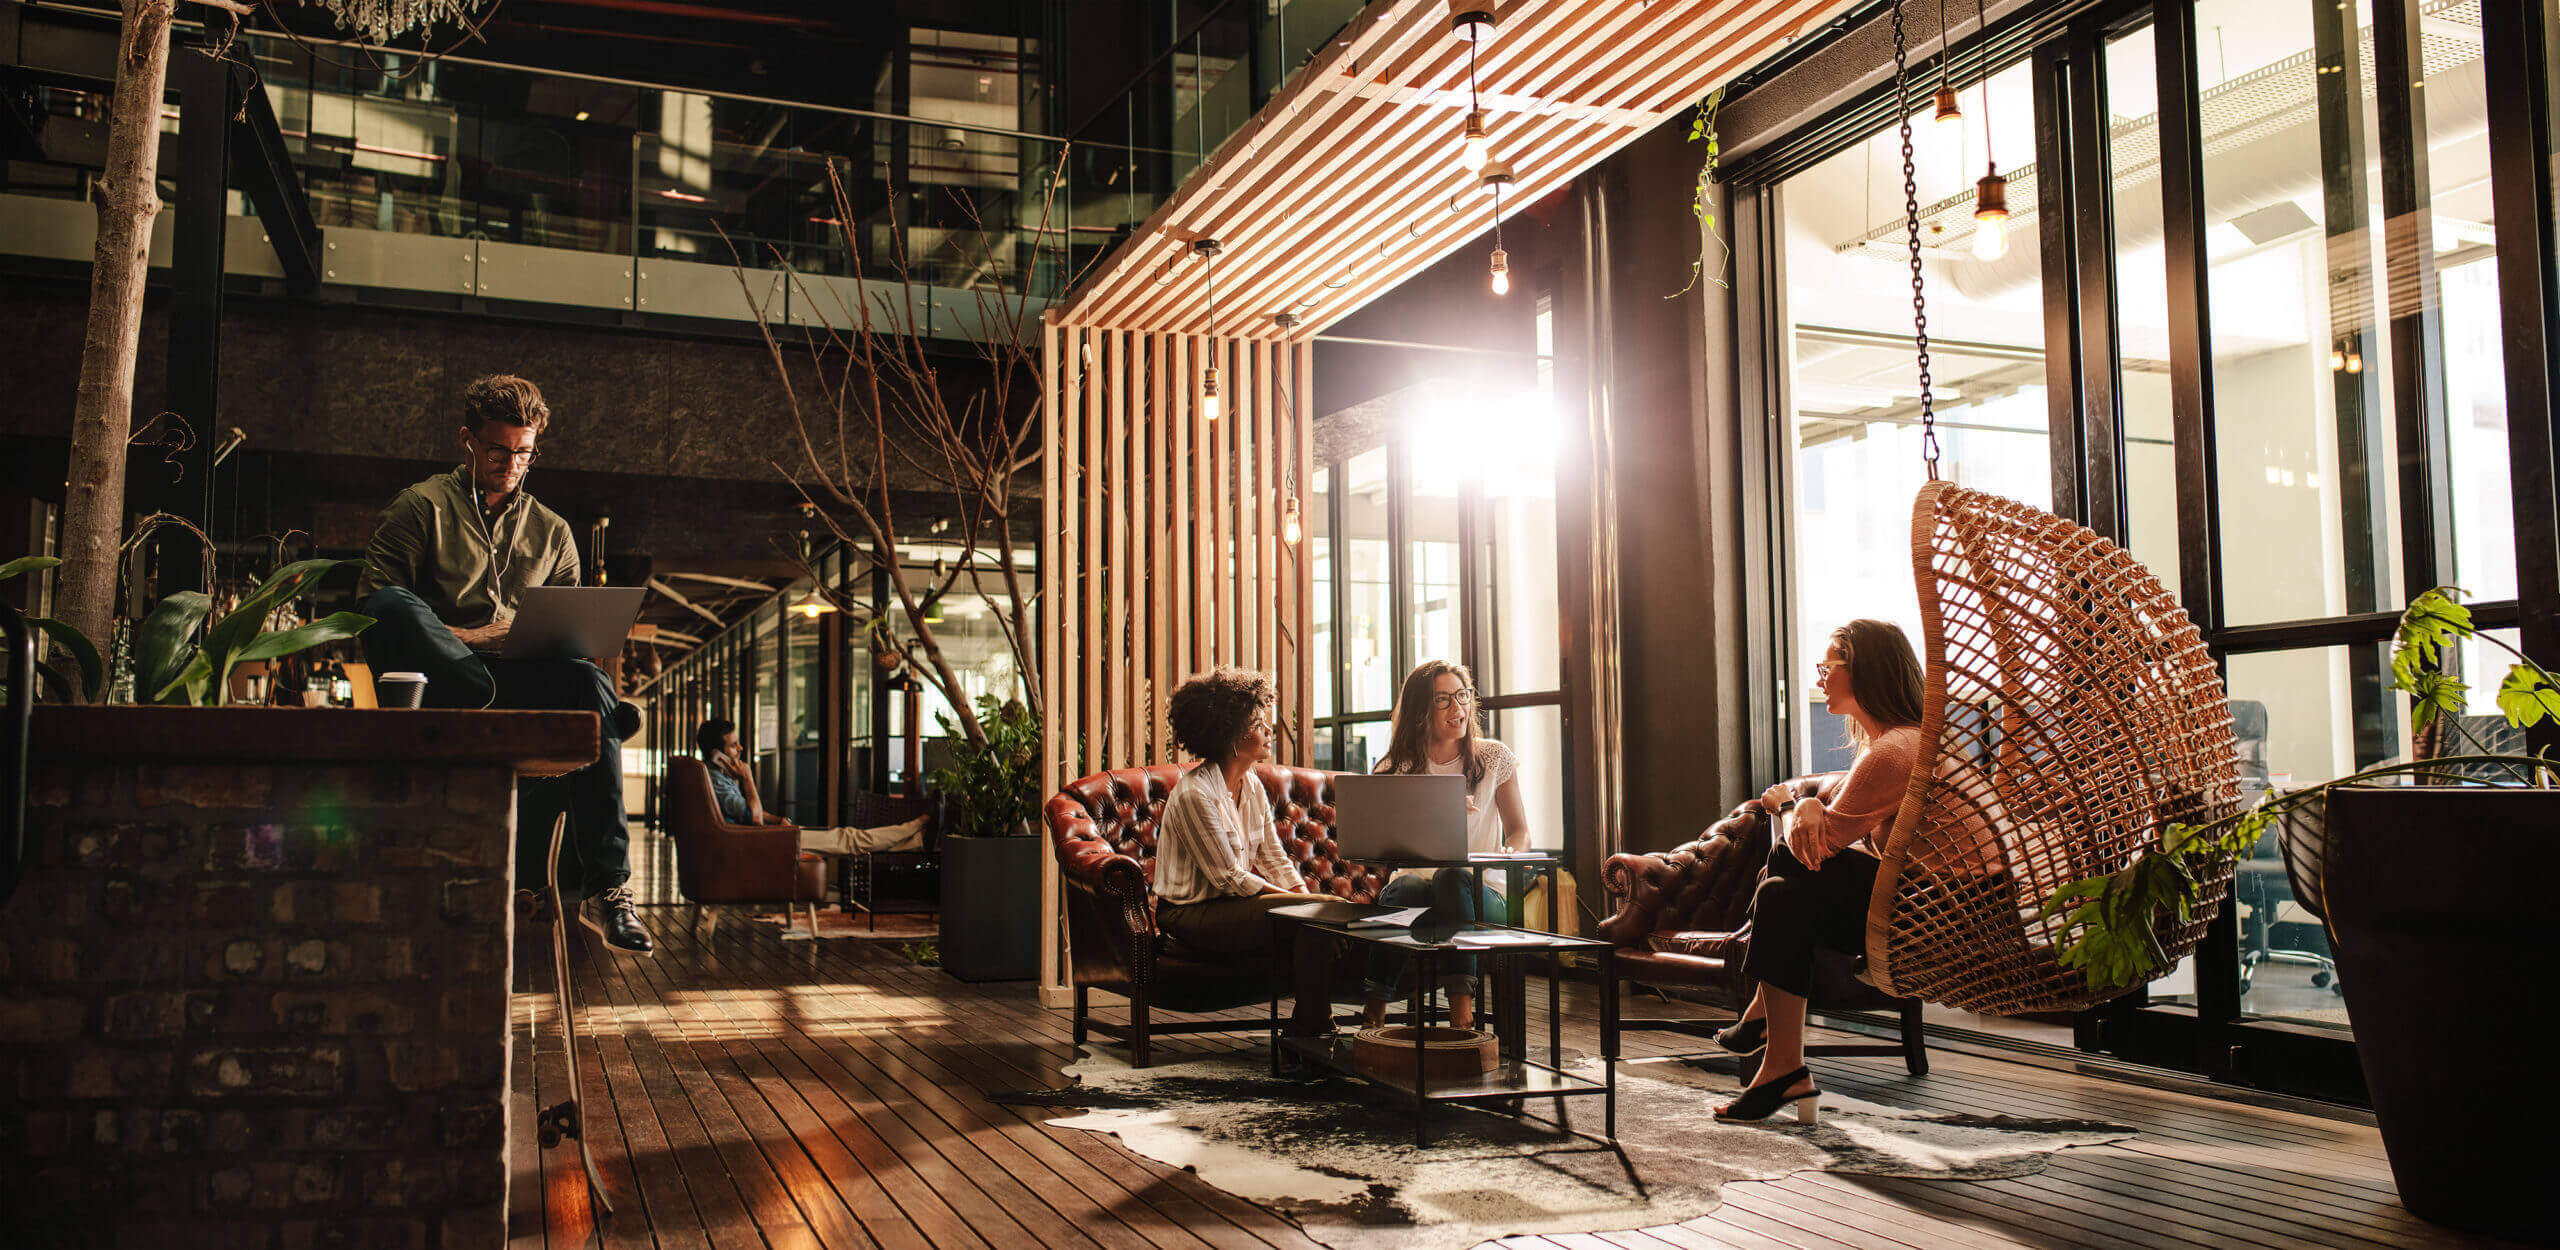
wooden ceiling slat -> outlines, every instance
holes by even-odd
[[[1371,160],[1367,169],[1332,197],[1355,207],[1374,241],[1370,257],[1357,261],[1361,276],[1378,269],[1394,272],[1396,282],[1415,270],[1404,262],[1420,241],[1448,235],[1450,244],[1421,251],[1435,257],[1490,227],[1492,205],[1486,194],[1453,158],[1454,118],[1435,116],[1432,109],[1407,107],[1391,130],[1376,139],[1373,150],[1396,155]],[[1512,53],[1480,66],[1480,75],[1506,88],[1553,98],[1589,89],[1595,78],[1624,69],[1623,27],[1596,24],[1580,28],[1517,32]],[[1596,135],[1610,149],[1641,133],[1547,118],[1497,119],[1495,155],[1523,176],[1552,172],[1567,178],[1591,163],[1583,151]],[[1242,275],[1238,290],[1271,290],[1288,301],[1261,313],[1294,309],[1322,324],[1359,305],[1340,303],[1338,290],[1312,309],[1298,304],[1337,271],[1342,259],[1304,235],[1291,238],[1261,269]],[[1514,185],[1503,197],[1506,218],[1535,199],[1526,183]],[[1168,315],[1188,315],[1190,310],[1168,307]],[[1464,207],[1457,214],[1446,211],[1453,200]]]
[[[1372,267],[1346,288],[1333,292],[1319,310],[1303,310],[1310,325],[1320,328],[1387,290],[1481,233],[1485,227],[1484,219],[1442,217],[1434,228],[1390,246],[1388,259]],[[1539,149],[1531,160],[1518,163],[1524,180],[1504,196],[1506,209],[1535,202],[1636,136],[1594,132],[1581,136],[1581,141],[1560,149]],[[1728,76],[1781,42],[1788,27],[1783,25],[1744,49],[1743,54],[1713,65],[1719,77]],[[1805,0],[1801,8],[1819,8],[1819,0]]]
[[[1446,0],[1375,0],[1096,271],[1054,315],[1066,322],[1272,338],[1271,314],[1295,310],[1304,320],[1287,338],[1309,337],[1486,231],[1490,208],[1453,151],[1466,91],[1466,46],[1450,33]],[[1494,156],[1513,165],[1519,179],[1502,197],[1505,218],[1543,197],[1778,48],[1789,36],[1846,5],[1844,0],[1513,0],[1497,7],[1502,27],[1478,55],[1478,79],[1494,124]],[[1218,237],[1216,318],[1186,244],[1197,237]]]
[[[1376,38],[1333,45],[1241,130],[1119,249],[1136,268],[1123,279],[1111,270],[1086,283],[1069,303],[1070,319],[1110,325],[1135,318],[1136,306],[1147,299],[1160,269],[1169,258],[1180,272],[1181,254],[1189,239],[1217,232],[1187,227],[1182,223],[1219,221],[1250,201],[1259,184],[1240,169],[1249,150],[1285,178],[1315,178],[1321,164],[1335,155],[1329,138],[1357,127],[1337,125],[1348,114],[1353,120],[1389,108],[1357,97],[1314,90],[1314,81],[1375,56],[1396,67],[1432,53],[1441,24],[1430,19],[1423,6],[1413,5],[1394,23],[1373,21],[1365,13],[1354,21],[1374,30]],[[1266,144],[1284,145],[1287,150],[1262,150]]]
[[[1432,217],[1473,217],[1476,231],[1489,226],[1489,203],[1455,159],[1454,140],[1461,117],[1431,106],[1393,106],[1373,132],[1356,136],[1368,156],[1323,188],[1324,201],[1343,206],[1349,217],[1328,230],[1296,218],[1287,232],[1274,229],[1274,205],[1290,198],[1279,193],[1259,196],[1252,202],[1261,210],[1241,218],[1237,239],[1273,238],[1270,244],[1253,249],[1234,289],[1269,293],[1272,303],[1219,318],[1223,327],[1293,309],[1320,322],[1324,305],[1302,309],[1299,303],[1356,258],[1318,244],[1326,235],[1363,234],[1395,251],[1397,234],[1429,229]],[[1592,73],[1609,60],[1615,27],[1598,24],[1550,32],[1518,31],[1509,51],[1486,54],[1479,76],[1547,95],[1560,89],[1577,73]],[[1525,170],[1547,161],[1572,127],[1547,119],[1497,119],[1496,157]],[[1196,314],[1178,294],[1160,303],[1162,315],[1183,317]],[[1459,45],[1444,69],[1463,87],[1464,47]],[[1466,207],[1460,215],[1445,211],[1454,196]],[[1374,253],[1362,268],[1378,264]]]
[[[1332,42],[1197,169],[1173,197],[1157,207],[1140,227],[1069,297],[1066,319],[1092,324],[1112,324],[1120,311],[1117,301],[1141,298],[1165,261],[1179,258],[1186,243],[1200,234],[1181,228],[1185,220],[1212,220],[1232,207],[1226,189],[1227,176],[1251,154],[1263,157],[1262,145],[1274,139],[1293,141],[1355,101],[1311,89],[1314,79],[1375,57],[1394,60],[1429,43],[1433,26],[1420,6],[1410,6],[1392,21],[1378,21],[1365,11],[1350,24],[1353,38]]]

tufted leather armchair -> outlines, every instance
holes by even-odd
[[[1044,805],[1043,814],[1063,874],[1071,975],[1075,990],[1074,1038],[1081,1044],[1090,1029],[1129,1042],[1133,1067],[1149,1066],[1151,1034],[1234,1031],[1232,1020],[1155,1022],[1151,1014],[1158,1008],[1188,1013],[1215,1013],[1266,1001],[1286,972],[1285,961],[1241,965],[1231,956],[1202,957],[1169,940],[1155,927],[1152,882],[1157,822],[1184,766],[1157,765],[1096,773],[1070,782]],[[1327,773],[1266,763],[1254,769],[1270,800],[1280,841],[1313,892],[1331,893],[1356,902],[1372,902],[1381,883],[1364,866],[1338,861],[1332,834],[1332,792]],[[1089,1017],[1088,992],[1096,987],[1123,995],[1130,1004],[1125,1026]]]
[[[1663,853],[1614,855],[1604,864],[1601,883],[1613,909],[1595,934],[1616,944],[1615,967],[1621,980],[1702,990],[1737,1013],[1754,991],[1741,969],[1750,939],[1747,924],[1750,903],[1771,848],[1771,830],[1756,802],[1744,802],[1712,826],[1699,839]],[[1913,1076],[1925,1075],[1928,1067],[1919,1001],[1893,998],[1857,979],[1864,966],[1864,953],[1817,951],[1812,1010],[1886,1010],[1899,1015],[1901,1039],[1897,1045],[1852,1043],[1807,1045],[1807,1055],[1901,1055]],[[1649,1029],[1705,1037],[1732,1021],[1621,1018],[1621,1030]],[[1810,795],[1817,781],[1801,778],[1798,792]]]

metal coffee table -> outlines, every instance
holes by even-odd
[[[1479,987],[1491,968],[1507,1010],[1485,1014],[1495,1021],[1497,1065],[1491,1072],[1463,1079],[1432,1080],[1423,1068],[1424,1036],[1417,1028],[1412,1073],[1382,1073],[1365,1070],[1354,1061],[1354,1039],[1342,1033],[1320,1038],[1286,1037],[1279,1032],[1279,999],[1276,992],[1270,1003],[1272,1065],[1276,1071],[1284,1055],[1408,1095],[1414,1105],[1416,1146],[1427,1144],[1427,1111],[1432,1103],[1500,1104],[1518,1108],[1534,1097],[1558,1099],[1554,1123],[1572,1134],[1614,1145],[1619,1013],[1612,943],[1498,925],[1355,927],[1352,921],[1291,917],[1364,946],[1381,947],[1407,955],[1413,963],[1412,1022],[1427,1025],[1426,1006],[1440,961],[1460,953],[1479,956]],[[1557,1012],[1560,954],[1585,951],[1597,956],[1601,1005],[1601,1079],[1566,1073],[1561,1066],[1561,1018]],[[1527,1048],[1524,974],[1520,956],[1544,953],[1548,984],[1547,1056],[1542,1063]],[[1565,1119],[1563,1098],[1598,1096],[1603,1099],[1605,1132],[1597,1136],[1575,1128]],[[1288,916],[1291,909],[1277,909],[1274,916]]]

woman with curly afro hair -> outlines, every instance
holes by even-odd
[[[1266,674],[1225,666],[1187,680],[1170,697],[1168,717],[1176,745],[1201,761],[1185,773],[1168,797],[1158,828],[1153,886],[1158,930],[1198,957],[1275,960],[1287,953],[1273,908],[1320,901],[1330,896],[1306,893],[1304,879],[1278,840],[1271,797],[1253,771],[1269,755],[1274,688]],[[1288,1032],[1317,1035],[1330,1029],[1330,1008],[1317,951],[1292,961],[1301,973],[1296,1015]],[[1294,944],[1302,949],[1322,936],[1300,926]]]

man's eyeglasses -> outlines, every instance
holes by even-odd
[[[1472,705],[1476,697],[1473,690],[1435,693],[1429,705],[1433,711],[1444,711],[1456,706]]]
[[[510,460],[517,460],[530,464],[538,458],[538,452],[535,448],[529,447],[519,449],[491,443],[472,434],[471,441],[476,445],[480,459],[494,463]]]

